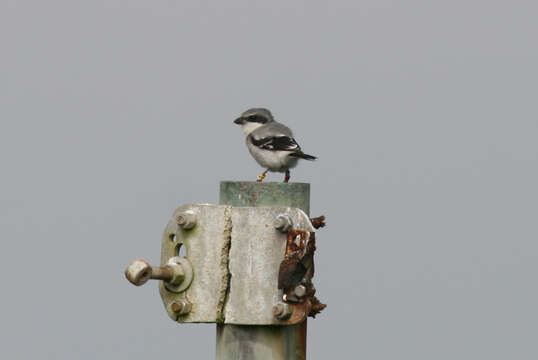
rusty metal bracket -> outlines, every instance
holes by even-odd
[[[139,260],[130,265],[126,271],[128,279],[139,286],[150,278],[160,280],[159,289],[166,311],[173,320],[186,323],[211,322],[241,325],[288,325],[300,323],[309,315],[313,316],[325,307],[314,297],[315,289],[312,283],[314,273],[315,229],[324,226],[324,217],[310,219],[301,209],[286,207],[234,207],[222,205],[193,205],[181,205],[174,213],[162,236],[161,267],[153,267]],[[185,257],[178,256],[185,247]]]
[[[302,230],[290,229],[287,234],[286,252],[279,269],[278,287],[282,292],[282,303],[275,306],[274,313],[276,317],[288,317],[287,313],[304,313],[314,317],[327,306],[321,303],[315,296],[316,290],[312,282],[314,274],[314,254],[316,249],[315,240],[315,232]],[[325,226],[325,216],[320,216],[322,217],[310,219],[311,223],[316,229]]]

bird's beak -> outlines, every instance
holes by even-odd
[[[244,124],[244,119],[241,117],[240,117],[234,120],[235,125],[236,124],[239,124],[240,125]]]

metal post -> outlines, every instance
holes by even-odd
[[[287,326],[266,326],[217,324],[216,347],[216,360],[306,360],[306,344],[307,320],[300,324]],[[264,206],[286,206],[300,208],[309,216],[310,205],[310,184],[304,183],[238,182],[229,182],[225,181],[220,183],[220,204],[238,207],[243,206],[259,207]]]

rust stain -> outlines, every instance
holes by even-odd
[[[283,293],[283,300],[293,309],[291,318],[286,321],[286,323],[296,323],[304,320],[308,316],[314,317],[327,306],[321,303],[315,296],[316,291],[312,283],[312,279],[314,275],[314,254],[316,249],[315,240],[316,242],[315,232],[311,232],[303,230],[289,230],[287,236],[285,258],[281,263],[279,270],[278,287]],[[306,294],[302,297],[295,294],[295,290],[298,285],[306,286]],[[319,224],[323,223],[324,218],[319,217]]]
[[[325,216],[322,215],[322,216],[314,218],[311,218],[310,220],[314,228],[317,229],[321,228],[326,226],[325,219],[326,219]]]
[[[316,248],[316,239],[315,232],[311,232],[303,230],[295,230],[293,229],[288,231],[286,243],[286,248],[284,260],[280,263],[278,282],[278,287],[283,293],[283,300],[293,309],[291,318],[284,322],[289,323],[296,323],[304,320],[308,316],[314,317],[324,309],[327,305],[320,302],[315,295],[316,290],[312,283],[312,279],[314,276],[314,255]],[[313,226],[317,228],[325,226],[325,216],[311,219]],[[298,285],[306,286],[306,294],[302,297],[295,294],[295,290]]]
[[[285,258],[281,263],[279,270],[278,287],[280,289],[286,294],[293,290],[296,285],[298,285],[306,273],[307,269],[302,265],[298,257],[295,253],[290,256]]]
[[[285,257],[280,265],[278,283],[278,288],[283,290],[285,294],[290,296],[293,294],[288,294],[295,286],[299,284],[308,271],[308,269],[302,261],[306,255],[305,252],[306,243],[311,234],[310,232],[302,230],[289,230],[287,236]],[[295,243],[297,238],[299,238],[299,244]]]
[[[312,306],[308,315],[309,316],[313,318],[318,314],[324,309],[325,309],[327,305],[322,303],[314,296],[312,296]]]

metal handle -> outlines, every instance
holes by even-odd
[[[137,286],[141,286],[151,279],[159,280],[163,280],[167,289],[173,292],[183,292],[190,284],[192,282],[193,274],[192,268],[189,261],[183,257],[173,257],[168,260],[165,266],[161,267],[152,267],[147,261],[140,259],[134,261],[125,269],[125,275],[128,281]]]

